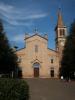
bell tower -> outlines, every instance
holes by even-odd
[[[57,24],[55,29],[56,35],[55,44],[56,42],[56,50],[59,54],[60,59],[62,56],[62,52],[64,48],[65,43],[67,34],[67,28],[64,24],[62,18],[61,10],[59,8],[58,15],[58,19]]]

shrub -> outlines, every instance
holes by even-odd
[[[19,79],[0,79],[0,100],[29,100],[29,87],[27,83],[23,80]]]

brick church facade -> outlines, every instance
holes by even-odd
[[[31,36],[28,34],[25,35],[25,48],[21,49],[17,51],[16,52],[17,56],[18,56],[20,69],[22,72],[22,78],[32,78],[36,77],[43,78],[58,78],[59,76],[59,69],[61,66],[60,62],[62,57],[62,52],[64,48],[65,40],[66,42],[67,29],[65,25],[64,26],[61,13],[59,10],[58,15],[58,19],[57,24],[55,28],[56,39],[55,40],[56,49],[55,50],[51,50],[53,49],[48,48],[48,37],[46,33],[44,36],[39,35],[38,31],[37,33],[36,31],[35,34]]]

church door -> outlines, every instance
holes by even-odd
[[[39,77],[39,70],[40,64],[39,63],[35,63],[33,64],[34,70],[34,77]]]
[[[39,77],[39,68],[34,68],[34,77]]]
[[[51,77],[54,77],[54,70],[51,70]]]

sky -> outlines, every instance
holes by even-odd
[[[61,10],[63,18],[64,24],[69,28],[71,23],[72,23],[75,18],[75,0],[0,0],[0,18],[3,20],[4,30],[5,31],[7,36],[9,40],[11,45],[14,46],[18,46],[18,48],[23,48],[25,45],[24,36],[25,38],[25,33],[29,33],[29,35],[31,35],[35,34],[35,28],[37,28],[38,33],[43,36],[45,35],[43,34],[48,34],[48,48],[55,49],[55,32],[54,30],[57,23],[57,21],[58,9],[61,8]]]

